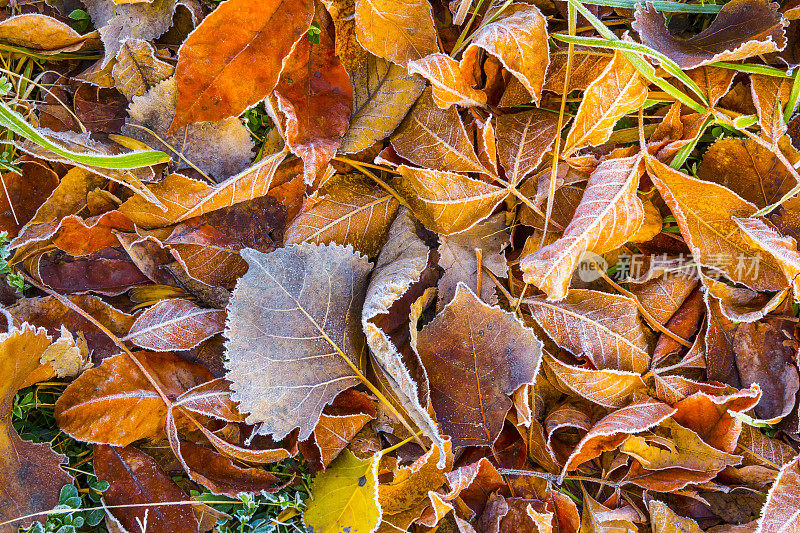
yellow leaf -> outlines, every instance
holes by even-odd
[[[303,516],[304,523],[316,533],[338,533],[345,531],[352,533],[371,533],[379,525],[382,514],[378,501],[378,490],[377,469],[381,454],[376,454],[367,459],[358,459],[349,449],[345,449],[327,469],[316,476],[310,488],[311,499]]]

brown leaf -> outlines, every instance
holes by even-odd
[[[416,348],[428,373],[431,385],[431,400],[444,434],[452,436],[454,446],[472,445],[492,446],[500,432],[505,416],[512,404],[508,396],[520,386],[534,381],[541,356],[541,341],[514,316],[498,308],[484,304],[464,284],[459,284],[453,301],[431,322],[420,331]]]
[[[557,303],[552,303],[540,298],[529,300],[531,315],[557,345],[571,352],[577,357],[588,357],[596,368],[642,373],[649,368],[650,360],[646,332],[634,301],[630,297],[580,289],[572,289],[565,299]]]
[[[716,106],[719,101],[729,90],[736,74],[735,70],[709,66],[702,66],[687,71],[686,74],[695,82],[702,92],[711,107]]]
[[[779,78],[770,76],[751,74],[751,90],[754,104],[756,108],[762,130],[762,135],[773,144],[777,145],[778,141],[787,131],[787,126],[783,116],[784,108],[789,100],[792,83],[786,78]]]
[[[385,394],[400,412],[405,412],[417,426],[441,451],[440,460],[444,460],[444,442],[439,434],[439,430],[428,411],[428,382],[418,355],[410,349],[400,351],[404,347],[395,345],[388,327],[384,329],[384,321],[392,318],[392,310],[415,285],[422,282],[429,259],[429,249],[416,233],[414,219],[404,207],[392,224],[388,240],[377,260],[366,294],[361,317],[361,322],[379,381],[384,383]],[[416,333],[416,320],[412,326],[406,326],[410,337]],[[404,325],[408,323],[408,315],[399,317]]]
[[[782,467],[774,485],[770,490],[758,523],[757,533],[785,532],[800,529],[800,514],[798,510],[800,506],[800,492],[797,491],[797,487],[800,482],[800,455]]]
[[[759,208],[763,208],[776,202],[796,185],[794,178],[771,151],[750,139],[727,138],[714,142],[705,153],[696,176],[703,180],[713,182],[728,188],[742,198],[754,204]]]
[[[431,91],[426,90],[392,136],[391,143],[398,155],[421,167],[444,172],[475,172],[485,174],[490,173],[480,162],[470,141],[465,128],[455,108],[441,109],[435,104]]]
[[[550,300],[560,300],[566,297],[572,275],[586,251],[601,254],[618,248],[635,235],[645,219],[644,206],[636,193],[642,171],[640,155],[625,158],[604,160],[591,175],[580,203],[572,219],[561,237],[555,242],[521,259],[520,264],[526,283],[531,283],[545,292]]]
[[[174,67],[156,57],[154,47],[146,41],[138,39],[127,39],[122,43],[111,72],[114,83],[118,90],[125,95],[128,100],[132,100],[134,96],[142,95],[162,81],[172,76],[174,72]]]
[[[638,109],[646,100],[648,93],[648,86],[639,73],[620,51],[616,51],[613,59],[606,67],[602,74],[587,87],[575,118],[564,145],[563,154],[568,156],[579,149],[589,145],[596,146],[603,144],[608,140],[618,120],[630,111]]]
[[[500,161],[506,172],[506,178],[513,185],[519,185],[526,176],[538,167],[544,155],[552,145],[557,134],[558,117],[554,113],[537,109],[532,109],[519,113],[503,115],[497,119],[497,150]]]
[[[0,390],[0,452],[4,458],[0,466],[0,478],[2,482],[3,505],[0,509],[0,521],[12,520],[48,510],[57,504],[62,486],[72,483],[72,477],[58,467],[67,460],[65,456],[54,452],[48,443],[35,444],[21,439],[11,422],[14,399],[18,389],[52,378],[55,374],[52,367],[39,362],[52,341],[45,330],[26,324],[19,329],[14,328],[0,336],[0,370],[4,376]],[[33,517],[28,517],[19,522],[8,523],[0,527],[0,531],[11,533],[30,525]]]
[[[795,365],[797,349],[787,338],[787,331],[776,326],[774,322],[743,323],[738,326],[733,341],[733,348],[736,358],[736,363],[740,378],[743,383],[758,384],[762,391],[761,399],[755,409],[755,414],[760,418],[768,420],[780,419],[788,415],[795,409],[797,391],[800,390],[800,376]]]
[[[734,217],[734,221],[742,232],[745,239],[750,245],[765,252],[778,263],[786,277],[791,283],[796,299],[800,299],[800,280],[798,276],[800,272],[800,254],[797,250],[797,244],[794,238],[782,235],[769,223],[757,218],[742,218]]]
[[[498,300],[494,284],[491,277],[483,269],[478,273],[479,266],[475,250],[481,250],[481,266],[500,278],[508,278],[508,269],[503,250],[509,242],[509,233],[506,228],[505,213],[498,213],[468,230],[454,235],[439,235],[439,266],[445,270],[438,284],[437,312],[453,299],[458,283],[462,282],[471,287],[475,287],[480,274],[481,284],[480,299],[491,305],[497,304]]]
[[[68,25],[55,18],[36,13],[28,13],[7,18],[0,23],[0,42],[4,44],[26,48],[44,55],[78,51],[82,48],[96,48],[97,43],[97,33],[90,33],[82,36]]]
[[[601,53],[597,50],[585,47],[575,46],[570,74],[568,93],[577,90],[586,90],[590,83],[600,76],[612,58],[611,54]],[[568,50],[565,46],[551,51],[547,75],[543,89],[559,94],[563,93],[566,73]]]
[[[337,174],[328,180],[316,191],[304,201],[303,207],[295,219],[285,228],[284,241],[286,245],[308,242],[325,244],[333,242],[343,245],[351,245],[357,250],[371,257],[377,256],[384,244],[391,224],[400,205],[395,198],[367,177],[359,174]]]
[[[364,368],[366,353],[358,318],[370,267],[366,258],[343,246],[300,244],[265,254],[246,248],[241,253],[251,268],[239,281],[228,306],[228,320],[226,325],[227,375],[235,392],[233,398],[248,415],[248,424],[260,423],[257,433],[281,439],[298,427],[300,441],[309,437],[325,405],[333,401],[338,393],[361,382],[355,370]]]
[[[106,359],[99,367],[88,370],[70,384],[57,401],[54,414],[60,429],[74,438],[87,442],[125,446],[141,438],[163,436],[167,407],[161,397],[139,368],[126,353]],[[135,352],[134,357],[158,380],[163,392],[169,397],[174,398],[195,386],[214,378],[204,366],[187,362],[172,353]]]
[[[719,269],[730,279],[758,290],[780,290],[788,283],[776,262],[748,244],[741,230],[734,221],[732,217],[748,217],[757,211],[755,206],[722,186],[696,179],[673,169],[648,156],[646,163],[648,173],[675,217],[685,240],[690,249],[696,262]],[[702,195],[698,195],[697,190],[703,190]],[[753,272],[753,264],[758,265]]]
[[[191,179],[180,174],[171,174],[161,181],[150,186],[150,192],[167,206],[167,211],[160,210],[146,199],[138,195],[129,199],[120,206],[119,210],[140,226],[147,229],[162,227],[229,206],[266,195],[274,187],[286,182],[287,177],[277,170],[285,157],[285,152],[280,152],[266,157],[251,167],[215,186]]]
[[[10,237],[15,237],[29,221],[33,220],[38,209],[57,188],[59,184],[58,177],[53,170],[38,162],[31,161],[20,164],[22,175],[10,171],[1,175],[3,189],[0,195],[0,231],[6,231]]]
[[[160,82],[143,95],[134,97],[128,111],[129,115],[123,132],[127,135],[157,149],[172,153],[180,153],[183,157],[176,157],[178,170],[191,168],[187,160],[219,181],[246,170],[252,159],[253,143],[248,129],[241,121],[234,117],[213,121],[207,121],[202,124],[189,124],[168,132],[168,127],[173,120],[180,97],[177,91],[176,76]]]
[[[696,522],[690,518],[680,516],[673,511],[663,502],[656,500],[651,500],[648,504],[648,508],[653,529],[653,533],[702,533],[702,531]]]
[[[573,470],[581,464],[600,456],[604,452],[616,449],[629,435],[645,431],[660,424],[677,411],[664,403],[654,402],[633,404],[608,414],[596,423],[582,439],[574,449],[564,465],[563,473]]]
[[[368,51],[406,68],[409,62],[439,51],[431,6],[427,0],[355,0],[355,25],[358,42]]]
[[[413,508],[427,498],[429,491],[437,490],[446,484],[447,480],[445,476],[452,466],[453,461],[450,441],[446,441],[445,446],[446,461],[440,461],[440,451],[437,447],[433,447],[421,457],[409,465],[398,468],[390,482],[380,484],[378,488],[378,501],[384,514],[393,515]]]
[[[440,108],[445,109],[452,105],[456,105],[468,107],[484,105],[487,101],[486,94],[481,90],[475,89],[476,81],[460,66],[459,62],[445,54],[436,53],[408,62],[408,73],[413,74],[419,74],[431,83],[433,100]]]
[[[147,530],[156,533],[170,533],[176,531],[184,531],[188,533],[200,532],[191,504],[179,505],[157,505],[170,502],[182,502],[188,499],[186,495],[164,471],[152,457],[133,447],[118,448],[98,444],[94,449],[94,462],[95,473],[98,479],[110,481],[110,485],[103,495],[104,504],[112,507],[109,511],[115,524],[122,527],[124,531],[140,531],[139,524],[147,523]]]
[[[724,5],[712,23],[700,33],[688,38],[677,38],[668,31],[665,17],[651,5],[637,7],[635,11],[635,20],[631,26],[639,33],[643,43],[671,59],[682,69],[690,69],[718,61],[733,61],[784,49],[786,42],[784,27],[788,22],[778,13],[778,5],[764,0],[734,0]]]
[[[632,394],[646,390],[646,385],[639,374],[615,370],[595,370],[567,365],[545,353],[544,359],[546,366],[564,388],[572,391],[582,397],[607,408],[619,408],[628,404]]]
[[[508,190],[460,174],[408,167],[404,165],[398,169],[402,176],[394,182],[399,195],[403,197],[423,224],[429,229],[445,235],[449,235],[466,231],[482,220],[488,218],[499,204],[508,194]]]
[[[300,39],[284,62],[280,80],[275,88],[275,94],[280,111],[286,115],[285,137],[287,145],[304,163],[304,179],[307,184],[312,184],[317,176],[325,168],[341,146],[343,136],[347,132],[353,103],[353,96],[348,75],[335,53],[333,38],[333,26],[325,11],[321,9],[316,14],[322,25],[319,31],[319,42],[313,45],[309,39]]]
[[[547,23],[539,8],[534,5],[521,4],[508,7],[497,19],[481,26],[473,35],[470,45],[464,52],[462,63],[468,71],[477,63],[479,54],[482,50],[499,60],[508,71],[518,79],[533,98],[535,102],[539,101],[549,61]]]
[[[402,121],[425,87],[425,80],[421,77],[409,74],[405,69],[382,58],[367,54],[359,63],[359,67],[351,71],[350,76],[353,89],[353,110],[350,120],[350,126],[342,141],[341,152],[346,153],[356,153],[389,136]]]
[[[181,46],[176,72],[177,90],[177,105],[169,133],[173,133],[182,127],[193,122],[215,121],[236,116],[265,97],[275,88],[285,60],[297,42],[304,38],[314,14],[313,3],[309,0],[288,3],[283,0],[235,0],[222,4],[203,20]],[[248,82],[242,83],[241,72],[248,72]],[[219,39],[220,34],[226,34],[224,41]],[[258,63],[259,69],[251,68]]]
[[[174,298],[161,301],[138,316],[125,339],[144,349],[160,352],[178,350],[188,350],[195,347],[208,338],[224,330],[225,311],[216,309],[204,309],[199,307],[187,300]]]
[[[245,417],[238,411],[238,406],[231,398],[230,382],[220,377],[200,384],[188,390],[177,397],[173,405],[200,415],[228,422],[244,422]]]

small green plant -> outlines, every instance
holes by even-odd
[[[307,33],[307,39],[313,44],[320,44],[321,27],[315,20],[311,25]]]
[[[16,290],[16,292],[21,294],[30,287],[25,281],[23,275],[17,272],[12,272],[8,261],[11,251],[7,248],[11,240],[6,231],[2,231],[0,234],[0,274],[6,274],[6,280],[9,285]]]
[[[105,516],[102,509],[81,510],[85,507],[96,507],[100,500],[103,491],[108,489],[109,484],[104,481],[95,480],[90,484],[89,499],[82,498],[77,488],[73,485],[64,486],[61,491],[58,504],[53,510],[66,512],[50,514],[44,523],[38,521],[25,531],[29,533],[74,533],[87,526],[93,528],[99,525]]]
[[[87,30],[91,22],[89,15],[83,10],[79,9],[75,9],[68,15],[70,19],[74,20],[73,28],[77,31],[81,33]]]

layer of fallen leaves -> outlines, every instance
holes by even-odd
[[[3,274],[20,291],[0,290],[6,332],[0,335],[0,532],[26,527],[58,503],[61,488],[72,481],[61,454],[21,438],[11,423],[16,391],[36,383],[69,380],[53,409],[62,434],[93,446],[94,473],[111,484],[103,497],[110,532],[201,532],[226,518],[189,494],[195,490],[233,499],[243,493],[273,494],[303,482],[299,471],[273,472],[267,467],[294,457],[314,473],[304,513],[284,512],[269,527],[291,519],[316,532],[418,531],[607,533],[621,531],[800,532],[800,415],[799,404],[800,233],[800,116],[794,116],[799,90],[800,11],[795,1],[732,0],[716,10],[669,2],[613,8],[562,2],[443,0],[137,0],[50,0],[45,4],[10,3],[1,20],[4,113],[19,114],[38,134],[5,129],[0,224],[9,239]],[[108,168],[75,161],[64,154],[117,154],[146,149],[168,152],[171,161],[141,168]]]

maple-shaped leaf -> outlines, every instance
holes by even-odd
[[[429,229],[445,235],[449,235],[466,231],[482,220],[490,216],[496,207],[509,194],[506,189],[475,179],[460,174],[408,167],[404,165],[398,168],[402,177],[395,181],[398,193],[406,200],[416,216]]]
[[[350,126],[342,141],[341,151],[345,153],[355,153],[367,148],[375,142],[385,139],[396,129],[425,88],[425,80],[419,76],[409,74],[404,68],[379,57],[369,54],[359,62],[359,67],[349,73],[353,90],[353,110],[350,120]]]
[[[603,144],[608,140],[617,122],[621,117],[644,104],[648,94],[648,86],[637,70],[620,51],[616,51],[612,60],[598,78],[587,87],[575,118],[564,145],[563,154],[568,155],[579,149],[589,145],[596,146]]]
[[[391,137],[391,143],[398,155],[419,166],[433,170],[451,172],[475,172],[485,174],[489,173],[479,160],[465,128],[455,108],[442,109],[437,106],[430,90],[426,90]]]
[[[611,369],[642,373],[649,367],[650,359],[646,332],[633,299],[626,296],[581,289],[572,289],[564,300],[554,303],[538,298],[528,302],[534,319],[559,346],[570,351],[577,357],[588,357],[597,369]]]
[[[65,462],[66,457],[53,451],[48,443],[35,444],[29,441],[22,440],[12,425],[12,409],[17,390],[40,381],[45,381],[55,376],[52,366],[41,362],[52,341],[44,329],[25,324],[20,329],[14,328],[0,336],[0,368],[3,378],[0,388],[0,452],[4,458],[0,466],[0,477],[4,504],[0,509],[0,521],[13,520],[22,517],[27,517],[20,522],[8,523],[0,526],[0,531],[10,533],[31,523],[31,514],[46,511],[58,503],[61,486],[72,483],[72,477],[60,469],[59,465]]]
[[[480,301],[466,285],[459,283],[453,300],[427,325],[419,332],[416,349],[427,371],[431,386],[431,400],[444,434],[451,436],[454,446],[492,446],[499,434],[506,414],[512,405],[509,395],[522,385],[534,382],[540,361],[542,344],[531,330],[525,327],[514,315]]]
[[[372,257],[379,253],[385,241],[391,224],[400,205],[394,197],[367,177],[359,174],[337,174],[328,180],[316,191],[306,199],[300,212],[286,228],[284,234],[284,244],[288,245],[306,242],[327,244],[333,242],[343,245],[351,245],[357,250]]]
[[[555,140],[557,133],[558,117],[553,113],[537,109],[531,109],[520,113],[501,115],[497,120],[497,153],[501,163],[506,172],[507,179],[513,185],[518,185],[527,175],[538,167],[542,159]]]
[[[629,403],[633,394],[646,391],[646,386],[640,375],[636,373],[614,370],[603,369],[597,370],[569,365],[562,362],[545,353],[544,359],[546,364],[545,369],[552,373],[557,381],[564,389],[569,390],[582,397],[607,408],[621,408]]]
[[[507,7],[495,20],[481,26],[473,35],[469,46],[464,52],[462,69],[471,72],[482,50],[486,52],[500,61],[505,68],[519,80],[536,103],[539,99],[549,62],[547,24],[546,19],[535,5],[520,4]]]
[[[721,270],[728,278],[758,290],[779,290],[785,287],[788,283],[777,262],[749,244],[733,217],[748,217],[756,212],[756,207],[722,186],[693,178],[669,167],[651,157],[646,157],[646,164],[648,173],[675,217],[686,242],[692,252],[695,261]],[[756,270],[747,267],[755,263],[759,265]],[[715,261],[715,257],[724,257],[726,261]]]
[[[428,0],[355,0],[355,25],[358,42],[369,52],[405,67],[409,62],[439,51],[432,10]]]
[[[319,7],[316,17],[323,25],[319,28],[318,42],[313,43],[308,39],[300,39],[284,62],[280,80],[275,88],[275,95],[279,109],[286,116],[285,137],[287,146],[304,161],[304,178],[307,184],[313,183],[317,175],[326,167],[341,145],[343,136],[348,130],[353,101],[352,91],[348,75],[335,53],[333,38],[333,25],[323,8]]]
[[[103,502],[112,508],[109,510],[111,522],[123,531],[137,531],[138,525],[147,522],[149,530],[160,533],[174,531],[199,532],[199,525],[193,511],[192,504],[172,505],[157,505],[169,502],[183,502],[188,499],[185,493],[159,465],[152,457],[133,447],[118,448],[105,445],[96,445],[94,449],[93,462],[96,476],[100,479],[110,481],[109,487],[103,494]]]
[[[446,54],[435,53],[408,63],[408,73],[421,75],[431,83],[433,100],[440,108],[445,109],[452,105],[458,105],[467,107],[484,105],[488,99],[483,91],[472,87],[477,84],[466,71],[462,70],[460,63]]]
[[[392,224],[388,239],[379,256],[367,290],[361,316],[363,330],[380,380],[385,382],[390,393],[386,396],[397,404],[398,410],[405,412],[418,427],[442,451],[444,447],[444,442],[434,421],[428,412],[428,386],[426,380],[420,380],[416,372],[421,366],[417,356],[411,349],[404,353],[395,344],[389,333],[381,327],[383,320],[391,318],[393,306],[420,280],[428,264],[429,248],[416,233],[415,221],[407,210],[403,209]],[[416,334],[415,321],[408,334]],[[444,452],[439,459],[444,460]]]
[[[359,459],[347,448],[325,471],[317,475],[310,487],[311,498],[303,515],[303,522],[313,531],[328,532],[349,531],[353,533],[371,533],[377,528],[382,514],[378,501],[378,466],[381,455],[377,454],[365,459]]]
[[[99,366],[86,371],[69,385],[56,402],[54,415],[60,429],[74,438],[86,442],[124,446],[142,438],[163,436],[167,409],[163,399],[129,355],[123,353],[107,359]],[[195,386],[215,378],[204,366],[186,361],[169,352],[163,353],[138,352],[133,355],[149,374],[157,379],[164,393],[169,397],[176,397]]]
[[[275,88],[286,58],[299,40],[304,38],[314,16],[314,5],[310,0],[302,0],[288,4],[281,0],[230,0],[221,4],[190,34],[181,47],[176,71],[177,91],[177,105],[174,119],[169,129],[171,134],[189,123],[215,121],[236,116],[265,97]],[[225,39],[218,39],[224,33]]]
[[[520,265],[526,282],[531,283],[543,290],[550,300],[562,300],[566,295],[572,275],[585,251],[601,254],[619,247],[627,242],[640,228],[645,218],[644,207],[637,194],[639,179],[643,171],[640,157],[636,155],[624,158],[604,160],[591,175],[580,203],[571,221],[557,241],[521,258]]]
[[[340,392],[358,384],[366,356],[359,318],[370,266],[366,258],[347,247],[334,244],[328,245],[301,244],[279,249],[268,255],[248,248],[240,251],[250,268],[238,282],[227,309],[226,338],[227,376],[235,393],[232,397],[248,415],[247,423],[259,424],[258,433],[281,439],[298,427],[301,441],[309,437],[322,411]]]
[[[126,39],[122,44],[112,68],[111,74],[116,87],[130,101],[135,96],[142,95],[162,81],[171,77],[174,72],[174,67],[155,56],[155,50],[149,42],[139,39]]]
[[[126,339],[142,348],[154,351],[188,350],[195,347],[208,338],[224,330],[225,311],[216,309],[202,309],[188,300],[178,299],[168,299],[160,302],[139,315],[130,330]]]
[[[584,436],[564,463],[563,473],[572,470],[579,465],[600,456],[604,452],[613,450],[623,443],[629,435],[645,431],[661,423],[677,411],[661,402],[645,402],[630,405],[608,414],[597,422]]]
[[[786,21],[778,11],[778,5],[765,0],[734,0],[724,5],[712,23],[704,30],[698,34],[688,38],[677,38],[668,31],[665,17],[652,4],[637,6],[632,26],[639,34],[644,44],[670,58],[682,69],[689,69],[719,61],[733,61],[780,50],[786,46],[785,29]]]

